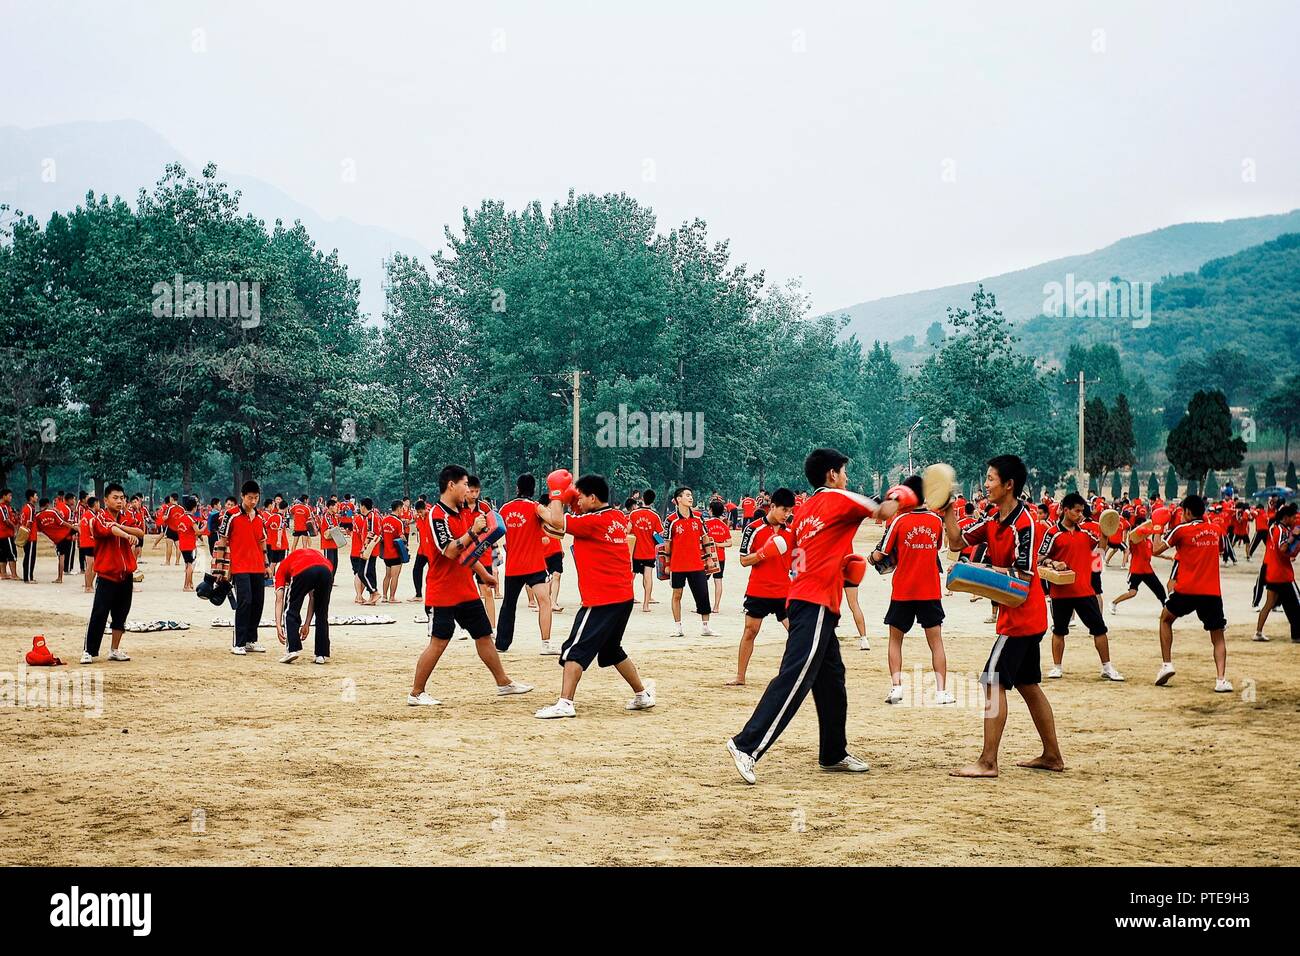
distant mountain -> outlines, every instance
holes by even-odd
[[[1018,322],[1043,313],[1045,285],[1052,282],[1064,284],[1069,273],[1078,281],[1100,283],[1115,277],[1135,282],[1155,281],[1198,269],[1204,263],[1267,242],[1285,233],[1300,231],[1300,209],[1283,214],[1230,220],[1219,223],[1185,223],[1122,239],[1094,252],[1054,260],[1027,268],[970,282],[864,302],[832,312],[849,314],[850,321],[844,335],[856,334],[861,341],[896,340],[911,333],[921,339],[932,321],[943,321],[948,306],[965,306],[979,283],[995,294],[999,306],[1009,320]]]
[[[207,162],[183,156],[155,130],[135,120],[104,122],[80,122],[28,129],[0,126],[0,201],[44,221],[56,210],[67,211],[84,202],[87,191],[120,197],[133,204],[140,188],[152,188],[169,162],[179,162],[192,174],[197,174]],[[361,281],[360,310],[375,319],[383,312],[383,258],[397,251],[424,258],[431,251],[416,240],[346,219],[327,219],[268,182],[219,167],[219,177],[241,193],[241,208],[271,224],[278,218],[289,224],[299,218],[319,248],[326,252],[336,249],[350,276]]]

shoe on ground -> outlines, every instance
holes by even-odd
[[[1256,632],[1253,637],[1252,640],[1256,642],[1269,642],[1269,638],[1261,632]]]
[[[322,665],[327,664],[328,658],[323,656],[315,656],[313,663],[318,665]]]
[[[674,631],[671,636],[676,637],[684,637],[684,629],[681,624],[677,624]]]
[[[1156,686],[1164,686],[1176,673],[1175,669],[1171,662],[1163,662],[1160,668],[1154,682]]]
[[[505,685],[498,686],[496,690],[498,696],[506,696],[526,694],[534,689],[533,685],[525,683],[513,681]]]
[[[111,649],[107,656],[107,660],[122,662],[130,661],[131,659],[125,652],[119,649]]]
[[[702,625],[701,636],[710,637],[719,636],[707,623]]]
[[[559,656],[561,652],[558,646],[556,646],[554,642],[543,642],[540,654],[542,656]]]
[[[1229,693],[1233,692],[1233,686],[1230,681],[1225,678],[1218,678],[1215,683],[1214,692],[1219,693]]]
[[[1054,665],[1048,670],[1047,677],[1050,679],[1060,679],[1063,675],[1063,671],[1060,666]]]
[[[1108,662],[1101,667],[1101,678],[1115,682],[1124,682],[1125,678],[1114,666],[1112,662]]]
[[[266,649],[261,647],[257,642],[252,642],[245,645],[245,651],[248,653],[265,653]]]
[[[87,652],[83,652],[80,661],[81,664],[90,664],[95,661],[95,657]]]
[[[287,651],[280,659],[279,663],[290,664],[297,660],[300,655],[301,651]]]
[[[656,698],[652,687],[646,685],[643,691],[634,695],[627,704],[625,709],[629,711],[646,710],[652,708],[656,705]]]
[[[1112,615],[1116,614],[1118,610],[1118,606],[1116,602],[1112,601],[1110,605],[1110,611]]]
[[[231,647],[231,653],[238,656],[246,656],[246,650],[245,646],[236,645]]]
[[[547,719],[570,718],[576,717],[576,711],[572,701],[561,698],[553,704],[537,710],[534,715],[537,719]]]
[[[901,685],[893,685],[890,690],[889,693],[885,699],[885,703],[890,704],[895,704],[902,703],[904,699],[904,692]]]
[[[983,623],[988,624],[993,624],[997,621],[996,614],[991,614],[984,619]]]
[[[727,742],[727,749],[733,759],[737,772],[746,783],[752,785],[756,783],[756,777],[754,771],[755,762],[754,758],[739,751],[730,738]]]
[[[864,651],[869,651],[870,649],[869,637],[864,636],[859,639],[859,650]]]
[[[942,705],[955,704],[956,700],[951,691],[943,690],[935,692],[935,705]]]
[[[837,763],[830,765],[819,765],[819,769],[825,772],[860,773],[869,771],[869,767],[867,763],[857,758],[850,754],[846,754],[846,756]]]
[[[407,704],[411,706],[436,706],[441,705],[441,701],[433,697],[425,691],[417,696],[408,694]]]

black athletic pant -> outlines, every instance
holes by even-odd
[[[1290,637],[1293,642],[1300,643],[1300,593],[1295,582],[1290,582],[1282,585],[1272,584],[1266,586],[1277,594],[1277,605],[1282,607],[1290,625]]]
[[[495,641],[497,649],[501,651],[508,650],[512,643],[518,597],[534,574],[505,575],[504,595],[499,609]]]
[[[233,591],[236,597],[233,646],[241,647],[258,641],[258,627],[263,612],[266,590],[264,573],[260,571],[255,573],[241,573],[232,575]]]
[[[1254,537],[1251,542],[1248,551],[1247,558],[1252,557],[1256,548],[1267,541],[1268,534],[1267,530],[1256,530]]]
[[[123,630],[132,604],[133,588],[132,576],[128,573],[123,581],[111,581],[101,576],[96,579],[91,613],[83,649],[93,657],[99,654],[106,626],[111,621],[112,630]]]
[[[303,603],[310,593],[313,597],[313,609],[315,624],[315,657],[330,657],[330,643],[328,617],[333,584],[333,573],[328,569],[316,564],[292,578],[286,598],[284,622],[288,651],[299,651],[303,648],[300,633]]]
[[[74,564],[75,553],[78,549],[76,541],[72,539],[65,539],[64,566],[64,573],[72,573]]]
[[[37,543],[34,536],[24,546],[22,565],[22,577],[23,581],[31,581],[35,579],[35,568],[37,548]]]
[[[331,582],[335,581],[339,562],[339,553],[337,548],[325,549],[323,553],[329,561],[331,565]]]
[[[365,568],[363,580],[366,588],[372,593],[377,593],[379,589],[376,574],[377,554],[373,554],[365,561]]]
[[[417,553],[414,560],[413,565],[412,578],[416,597],[422,597],[423,589],[428,561],[425,555]]]
[[[847,697],[844,668],[835,631],[839,616],[823,606],[793,599],[788,609],[789,633],[779,672],[767,686],[753,714],[742,731],[733,738],[737,749],[758,759],[768,750],[796,713],[807,694],[812,692],[818,717],[820,738],[819,761],[823,766],[834,765],[846,756]]]

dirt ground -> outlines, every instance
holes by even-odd
[[[687,612],[687,638],[671,638],[670,592],[659,584],[651,614],[635,612],[625,643],[644,676],[656,682],[659,705],[649,712],[625,712],[628,689],[613,671],[590,671],[578,690],[578,719],[539,722],[531,714],[556,698],[561,673],[554,657],[539,657],[534,615],[521,603],[515,649],[504,657],[511,677],[538,685],[532,694],[499,700],[469,641],[454,641],[429,685],[442,708],[409,708],[404,701],[424,635],[411,603],[394,607],[395,625],[335,628],[331,663],[279,665],[273,629],[262,632],[272,652],[240,659],[226,652],[231,632],[209,626],[222,613],[180,589],[180,571],[149,552],[131,618],[188,620],[190,631],[126,635],[131,662],[77,665],[90,601],[76,576],[56,587],[49,550],[40,554],[37,585],[0,581],[0,862],[6,865],[345,864],[1300,864],[1300,732],[1300,646],[1291,643],[1280,611],[1270,621],[1271,643],[1254,643],[1249,596],[1256,564],[1225,572],[1231,694],[1214,694],[1209,642],[1193,618],[1175,629],[1176,678],[1163,689],[1151,684],[1159,662],[1155,601],[1145,592],[1110,616],[1113,657],[1128,683],[1103,682],[1087,635],[1070,637],[1064,679],[1046,682],[1068,768],[1063,775],[1018,769],[1013,762],[1038,753],[1033,727],[1019,698],[1012,701],[999,780],[959,780],[946,772],[978,754],[981,718],[973,683],[992,643],[986,603],[948,597],[945,641],[957,706],[926,707],[912,668],[922,664],[931,691],[930,658],[919,632],[904,644],[910,701],[888,707],[883,616],[889,581],[870,574],[861,592],[873,648],[860,652],[847,608],[840,626],[850,694],[849,748],[872,765],[868,775],[826,775],[816,770],[816,718],[810,700],[758,768],[758,786],[741,783],[723,744],[745,721],[780,659],[783,633],[768,619],[745,688],[722,687],[734,671],[745,571],[732,562],[714,638],[699,638],[698,618]],[[56,670],[87,692],[78,706],[29,706],[3,690],[49,677],[47,668],[23,669],[22,656],[38,632],[70,666]],[[576,582],[566,573],[556,633],[566,635],[577,607]],[[335,613],[350,613],[351,583],[340,576]],[[1105,572],[1106,594],[1122,591],[1123,571]]]

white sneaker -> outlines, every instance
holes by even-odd
[[[1217,678],[1215,684],[1214,691],[1217,693],[1229,693],[1233,692],[1233,685],[1225,678]]]
[[[841,761],[829,766],[819,764],[819,769],[825,772],[836,772],[861,773],[869,771],[869,767],[867,763],[848,753]]]
[[[262,648],[257,642],[251,642],[244,645],[246,653],[265,653],[266,649]]]
[[[501,685],[497,687],[497,696],[503,696],[517,695],[529,693],[534,689],[533,685],[519,682],[512,682],[505,685]]]
[[[417,696],[408,694],[407,703],[411,706],[436,706],[441,705],[441,701],[433,697],[425,691]]]
[[[993,624],[997,621],[996,614],[991,614],[984,619],[983,623],[988,624]]]
[[[894,685],[885,699],[885,703],[890,704],[895,704],[903,702],[904,698],[904,692],[901,685]]]
[[[1101,667],[1101,678],[1116,682],[1124,682],[1126,678],[1114,667],[1113,662],[1108,662]]]
[[[540,654],[542,656],[559,656],[561,652],[559,648],[555,646],[553,642],[543,642]]]
[[[90,664],[95,661],[95,657],[87,652],[83,652],[80,662],[82,664]]]
[[[727,743],[727,749],[733,759],[738,773],[745,782],[751,785],[756,784],[756,777],[754,771],[755,762],[754,758],[739,751],[736,747],[733,740],[729,739]]]
[[[1253,641],[1258,642],[1269,642],[1269,638],[1261,632],[1256,632],[1253,637]]]
[[[643,691],[635,695],[627,704],[625,709],[629,711],[646,710],[652,708],[656,705],[656,698],[651,688],[647,685]]]
[[[1163,662],[1156,677],[1155,682],[1155,686],[1163,686],[1176,674],[1175,669],[1171,662]]]
[[[1047,676],[1050,679],[1057,679],[1062,678],[1063,674],[1062,667],[1054,665],[1049,670]]]
[[[864,636],[859,639],[859,650],[864,651],[869,651],[870,649],[869,637]]]
[[[125,652],[119,649],[110,649],[106,660],[124,662],[132,660]]]
[[[676,637],[684,637],[684,631],[682,623],[677,623],[675,629],[675,630],[671,636]]]
[[[936,705],[956,704],[955,696],[950,691],[944,690],[936,691],[934,701]]]
[[[1116,602],[1112,601],[1110,604],[1110,611],[1112,615],[1117,614],[1118,606]]]
[[[281,657],[279,662],[285,664],[293,663],[300,655],[301,651],[288,651]]]
[[[701,636],[711,637],[718,636],[717,632],[713,631],[709,624],[706,623],[702,625]]]
[[[238,656],[246,656],[246,647],[236,645],[231,647],[231,653]]]
[[[535,712],[535,718],[542,719],[571,718],[576,717],[576,711],[572,701],[561,698],[551,705],[542,708]]]
[[[323,656],[315,656],[313,663],[318,665],[322,665],[327,664],[328,658]]]

